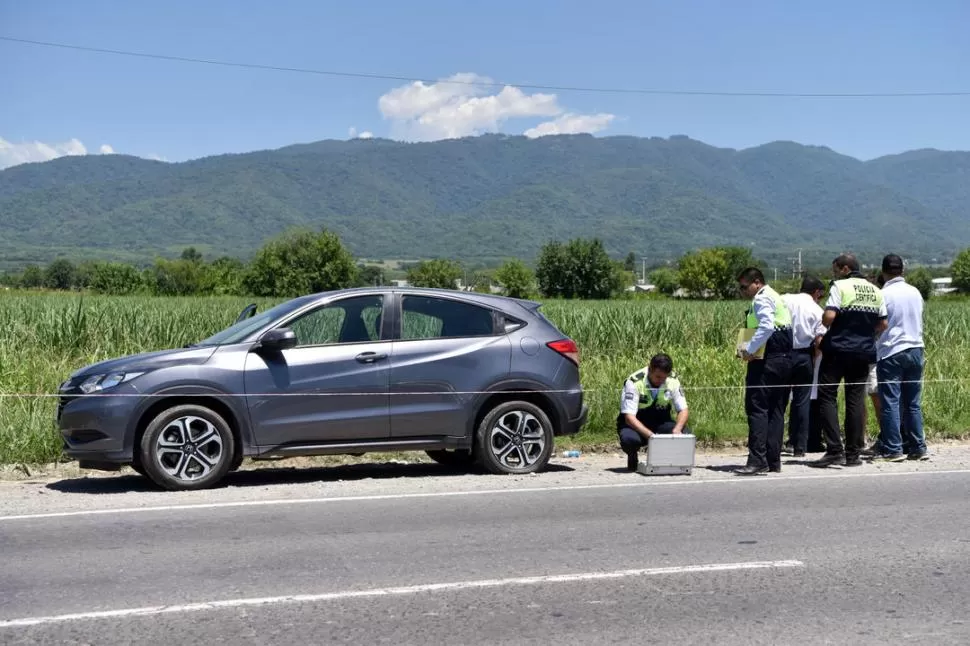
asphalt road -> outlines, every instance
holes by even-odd
[[[164,509],[34,518],[0,518],[0,644],[352,643],[439,644],[529,643],[910,644],[970,644],[970,473],[924,473],[894,477],[771,479],[657,486],[544,490],[490,495],[332,499],[319,503]]]

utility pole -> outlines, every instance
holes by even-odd
[[[646,258],[642,256],[642,276],[641,283],[645,285],[646,283]]]
[[[792,263],[792,278],[795,279],[802,274],[802,250],[798,249],[797,257],[790,257],[789,259]]]

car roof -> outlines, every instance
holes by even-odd
[[[519,299],[505,296],[464,291],[453,289],[410,287],[386,286],[384,287],[363,287],[334,290],[322,292],[301,297],[308,300],[314,300],[354,294],[364,295],[371,294],[396,293],[447,297],[459,299],[497,309],[521,308],[528,312],[532,312],[542,306],[541,302],[525,299]]]

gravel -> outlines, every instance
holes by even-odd
[[[519,476],[497,476],[457,471],[432,463],[422,454],[365,455],[359,458],[297,458],[275,463],[245,463],[240,471],[229,475],[218,488],[191,492],[168,492],[155,489],[151,483],[127,468],[117,473],[78,470],[75,463],[34,467],[4,466],[0,472],[0,516],[172,505],[283,499],[485,491],[523,488],[616,485],[632,483],[661,484],[666,482],[738,479],[731,469],[744,464],[746,453],[743,449],[719,451],[697,451],[694,472],[688,476],[645,476],[625,470],[625,457],[621,452],[584,453],[578,458],[555,457],[544,473]],[[861,467],[816,469],[804,465],[805,459],[783,456],[783,473],[764,476],[768,478],[833,477],[870,474],[970,469],[970,442],[943,442],[930,446],[931,460],[879,464],[867,463]]]

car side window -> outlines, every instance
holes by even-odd
[[[293,330],[297,338],[297,347],[301,347],[342,343],[360,343],[380,341],[380,323],[384,299],[379,295],[343,299],[308,312],[290,323],[289,327]]]
[[[491,335],[495,333],[492,314],[490,310],[474,305],[453,300],[422,296],[404,295],[402,303],[402,340],[466,337]]]

